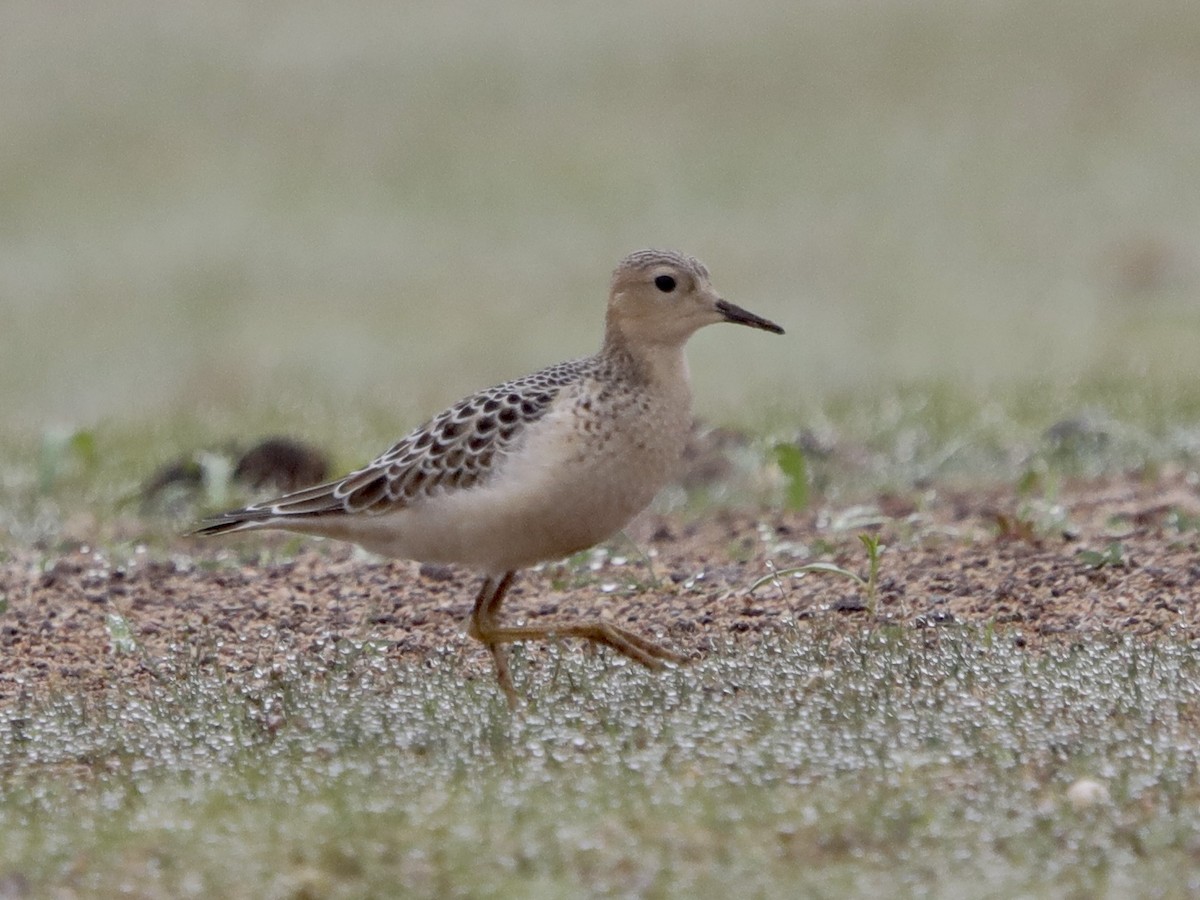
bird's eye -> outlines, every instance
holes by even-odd
[[[675,278],[669,275],[658,275],[654,280],[655,285],[662,293],[670,293],[675,290],[677,284]]]

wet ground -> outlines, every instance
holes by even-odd
[[[1200,489],[1186,473],[1166,471],[1151,478],[1131,477],[1063,486],[1053,500],[1022,498],[1014,490],[944,491],[881,498],[865,508],[794,511],[719,511],[675,517],[647,514],[630,526],[629,537],[583,558],[524,573],[505,604],[506,619],[548,624],[556,618],[601,617],[654,637],[697,658],[718,648],[813,624],[856,631],[880,622],[916,629],[990,624],[1030,646],[1105,632],[1200,639]],[[341,639],[374,641],[390,654],[416,659],[452,654],[460,660],[464,677],[490,677],[488,655],[463,632],[478,579],[465,571],[369,558],[345,545],[312,541],[293,554],[294,537],[265,535],[236,540],[182,539],[172,559],[113,559],[83,547],[59,556],[20,551],[0,564],[0,593],[8,607],[0,616],[0,702],[52,691],[71,693],[161,677],[195,666],[236,674],[279,664],[300,654],[329,654]],[[868,613],[863,588],[848,578],[827,574],[764,576],[822,558],[864,574],[868,565],[858,534],[873,531],[887,547],[881,556],[876,614]],[[544,656],[535,645],[526,652],[535,666]]]

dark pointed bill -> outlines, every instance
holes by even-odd
[[[784,334],[784,329],[771,321],[754,314],[725,300],[719,300],[716,304],[716,309],[724,316],[724,320],[728,322],[750,326],[778,334]]]

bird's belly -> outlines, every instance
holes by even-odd
[[[479,487],[437,494],[401,510],[382,515],[358,518],[352,525],[357,533],[349,537],[377,553],[432,562],[456,563],[499,573],[570,555],[610,537],[651,502],[673,471],[682,441],[658,428],[649,438],[633,431],[617,434],[607,441],[557,441],[546,447],[528,447],[494,479]]]

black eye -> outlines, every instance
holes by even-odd
[[[676,280],[672,276],[663,274],[656,277],[654,281],[656,287],[661,291],[665,293],[671,293],[676,287]]]

